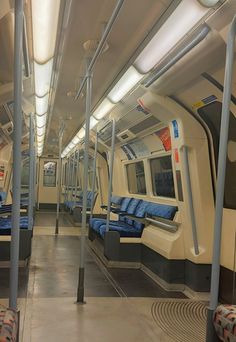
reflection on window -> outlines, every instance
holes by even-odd
[[[145,180],[144,165],[142,161],[138,161],[140,162],[133,163],[126,165],[127,176],[128,182],[128,188],[130,193],[137,194],[146,194],[146,185]]]
[[[171,156],[162,156],[164,157],[160,157],[153,159],[150,160],[151,174],[152,180],[153,194],[156,196],[160,196],[164,197],[175,198],[174,183],[173,178],[172,165]]]
[[[21,169],[21,186],[25,188],[26,186],[26,189],[29,185],[29,159],[26,161],[24,161]]]
[[[43,186],[48,187],[55,187],[56,185],[56,170],[57,164],[56,162],[48,161],[46,162],[44,162],[44,167],[43,182]]]

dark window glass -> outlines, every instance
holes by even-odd
[[[234,209],[236,209],[236,159],[235,155],[236,145],[236,119],[232,113],[230,113],[229,129],[228,140],[228,148],[226,169],[225,190],[224,207]],[[219,145],[220,129],[221,119],[222,103],[216,101],[205,106],[199,109],[198,112],[201,117],[206,123],[208,126],[212,136],[216,167],[217,170],[218,159]]]
[[[153,159],[151,159],[150,162],[152,180],[153,194],[156,196],[160,196],[164,197],[175,198],[175,194],[173,176],[172,165],[171,156],[162,156],[164,157],[160,157]]]
[[[138,161],[140,162],[133,163],[126,165],[127,176],[128,182],[128,188],[130,193],[135,194],[146,194],[146,185],[145,180],[144,165],[142,161]]]

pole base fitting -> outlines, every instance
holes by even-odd
[[[216,334],[215,329],[213,324],[213,320],[214,310],[208,308],[207,313],[207,319],[206,342],[218,342],[219,340]]]
[[[56,225],[55,230],[55,234],[58,234],[59,230],[59,221],[60,220],[56,219]]]
[[[77,293],[77,303],[85,304],[84,299],[84,268],[79,268],[79,281]]]

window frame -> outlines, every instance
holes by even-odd
[[[130,195],[145,196],[149,195],[148,194],[147,179],[145,169],[145,163],[144,159],[138,159],[137,157],[137,159],[127,162],[124,163],[124,169],[126,182],[127,190]],[[139,163],[137,162],[142,162],[143,164],[144,175],[145,187],[145,193],[134,192],[130,192],[129,182],[128,175],[128,166],[132,164]]]

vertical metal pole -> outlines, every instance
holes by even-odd
[[[69,192],[70,178],[71,162],[71,154],[68,159],[67,175],[67,180],[66,195],[66,201],[70,200],[69,199]]]
[[[70,182],[70,188],[69,197],[69,201],[72,201],[73,185],[73,181],[74,165],[74,160],[75,162],[74,154],[72,154],[71,157],[71,161],[72,165],[71,167]]]
[[[189,211],[191,222],[192,230],[192,234],[194,249],[195,255],[199,255],[198,237],[197,232],[196,220],[195,215],[193,201],[192,189],[191,182],[189,165],[188,154],[188,149],[187,145],[182,147],[184,163],[183,164],[185,173],[187,193],[188,199]]]
[[[71,202],[73,202],[74,186],[75,179],[76,165],[76,150],[73,155],[73,161],[72,176],[71,180],[72,186],[71,194],[70,198]]]
[[[233,20],[229,31],[227,43],[226,60],[225,71],[224,88],[222,110],[221,120],[220,141],[219,147],[218,168],[217,181],[216,194],[215,217],[213,251],[211,281],[210,304],[208,309],[207,330],[207,335],[206,342],[213,342],[215,339],[215,334],[212,319],[213,321],[214,312],[218,304],[219,287],[220,265],[221,243],[221,238],[222,222],[224,198],[225,182],[226,164],[228,140],[228,136],[230,112],[230,108],[232,88],[234,53],[234,47],[236,31],[236,15]]]
[[[91,207],[90,220],[92,219],[93,213],[94,202],[95,194],[94,196],[95,192],[96,176],[96,170],[97,158],[98,142],[98,133],[96,130],[96,134],[95,147],[94,152],[93,169],[93,174],[92,183],[92,187],[91,191],[92,191],[91,203]]]
[[[87,73],[86,96],[86,112],[85,135],[84,159],[83,183],[83,201],[82,218],[82,222],[80,242],[80,252],[79,275],[79,279],[77,293],[77,303],[84,303],[84,276],[85,268],[84,270],[85,262],[85,249],[86,229],[87,213],[86,215],[87,209],[87,199],[88,177],[88,170],[89,148],[89,137],[90,123],[91,107],[92,85],[92,74],[88,70],[89,61],[87,61]]]
[[[63,130],[63,126],[60,127],[59,138],[59,153],[58,164],[58,168],[57,187],[57,206],[56,221],[55,234],[57,235],[59,232],[59,215],[60,211],[61,193],[61,176],[62,160],[61,156],[62,150],[62,144]]]
[[[19,250],[19,237],[20,232],[19,228],[20,222],[20,203],[21,181],[21,174],[19,171],[21,168],[21,150],[22,128],[22,52],[23,30],[23,0],[15,0],[15,22],[14,31],[15,29],[14,38],[14,112],[13,123],[14,127],[13,138],[13,195],[12,218],[11,246],[10,255],[10,294],[9,307],[17,311],[18,278]]]
[[[77,201],[77,196],[78,180],[79,164],[80,151],[78,149],[76,159],[76,164],[75,179],[75,187],[74,202],[74,207]]]
[[[34,194],[34,128],[33,119],[33,115],[31,112],[30,117],[30,125],[29,144],[29,194],[28,213],[28,226],[30,230],[32,230],[33,224],[33,218]]]
[[[115,140],[115,129],[116,123],[114,118],[113,117],[112,124],[112,138],[111,151],[109,163],[109,178],[108,195],[108,199],[107,214],[106,227],[106,231],[109,231],[110,216],[111,206],[112,187],[113,175],[114,156]]]

